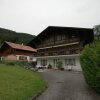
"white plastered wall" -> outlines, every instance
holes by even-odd
[[[68,70],[68,67],[70,66],[66,66],[65,63],[65,59],[69,59],[74,58],[75,60],[75,67],[74,65],[70,67],[73,69],[71,70],[79,71],[83,70],[81,68],[79,55],[70,55],[72,56],[68,55],[70,56],[64,55],[66,56],[57,56],[53,57],[55,56],[51,57],[43,57],[37,58],[37,67],[44,67],[42,66],[41,65],[41,61],[42,59],[46,59],[47,61],[47,65],[45,66],[46,68],[49,64],[52,65],[53,68],[55,68],[54,63],[54,59],[60,59],[58,60],[62,61],[64,69],[67,70]]]

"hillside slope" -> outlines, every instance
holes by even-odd
[[[35,36],[36,35],[32,35],[25,33],[18,33],[14,31],[2,28],[0,28],[0,45],[5,41],[13,42],[18,43],[22,43],[26,44],[30,42]]]

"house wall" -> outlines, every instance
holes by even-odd
[[[34,52],[27,51],[17,50],[15,52],[16,55],[34,55]]]
[[[3,61],[3,60],[6,61],[20,61],[18,60],[23,61],[33,61],[34,57],[25,55],[15,55],[12,54],[8,55],[4,57],[5,56],[0,57],[0,60]],[[22,60],[20,58],[18,58],[22,56],[27,58]],[[30,60],[30,58],[31,58],[31,59]]]
[[[48,57],[50,56],[46,57],[47,56],[43,57],[38,57],[37,60],[37,67],[48,67],[49,63],[52,67],[52,68],[57,69],[56,63],[58,62],[56,61],[61,61],[62,62],[62,66],[65,70],[69,70],[70,69],[76,71],[81,71],[82,69],[81,68],[79,56],[80,55],[76,54],[74,55],[66,55],[56,56]],[[75,65],[70,65],[69,63],[67,66],[65,60],[67,59],[75,59]],[[41,60],[47,60],[47,65],[45,66],[41,65]]]
[[[13,49],[8,46],[7,45],[4,49],[4,51],[3,49],[0,53],[1,58],[2,56],[5,57],[11,54],[11,50]]]
[[[12,54],[5,57],[6,62],[7,61],[16,61],[17,60],[17,56]]]
[[[28,55],[15,55],[17,56],[17,60],[23,61],[25,59],[20,59],[20,57],[26,57],[25,61],[33,61],[33,57]],[[31,59],[30,60],[30,58],[31,58]]]

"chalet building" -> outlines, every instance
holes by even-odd
[[[37,54],[36,52],[35,57],[37,60],[37,67],[46,67],[51,66],[56,69],[57,68],[57,64],[59,61],[62,62],[62,67],[67,70],[70,69],[74,70],[81,71],[80,60],[80,53],[83,49],[85,45],[91,43],[93,41],[94,37],[93,33],[93,29],[85,28],[81,28],[67,27],[63,27],[49,26],[43,31],[35,38],[29,43],[30,46],[37,49]]]
[[[4,43],[1,48],[0,50],[0,54],[1,60],[12,61],[20,60],[23,61],[23,60],[26,61],[32,61],[33,60],[33,56],[35,52],[36,54],[36,49],[31,48],[33,47],[22,45],[24,44],[19,44],[8,42],[4,42]]]

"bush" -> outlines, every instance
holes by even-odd
[[[12,66],[16,65],[16,62],[5,62],[6,65],[11,65]]]
[[[98,92],[100,92],[100,41],[96,41],[96,42],[90,45],[86,46],[84,50],[82,51],[80,59],[81,60],[81,64],[84,76],[88,85],[92,88]]]
[[[5,65],[10,66],[11,65],[12,66],[16,65],[16,62],[14,61],[0,61],[0,64],[7,64]]]
[[[27,66],[28,62],[26,61],[16,61],[16,65],[23,66]]]
[[[63,65],[62,61],[58,61],[57,63],[57,67],[58,69],[62,69],[62,63]]]
[[[26,61],[1,61],[0,63],[3,64],[10,65],[8,66],[12,65],[11,66],[17,65],[22,66],[27,66],[29,63]]]

